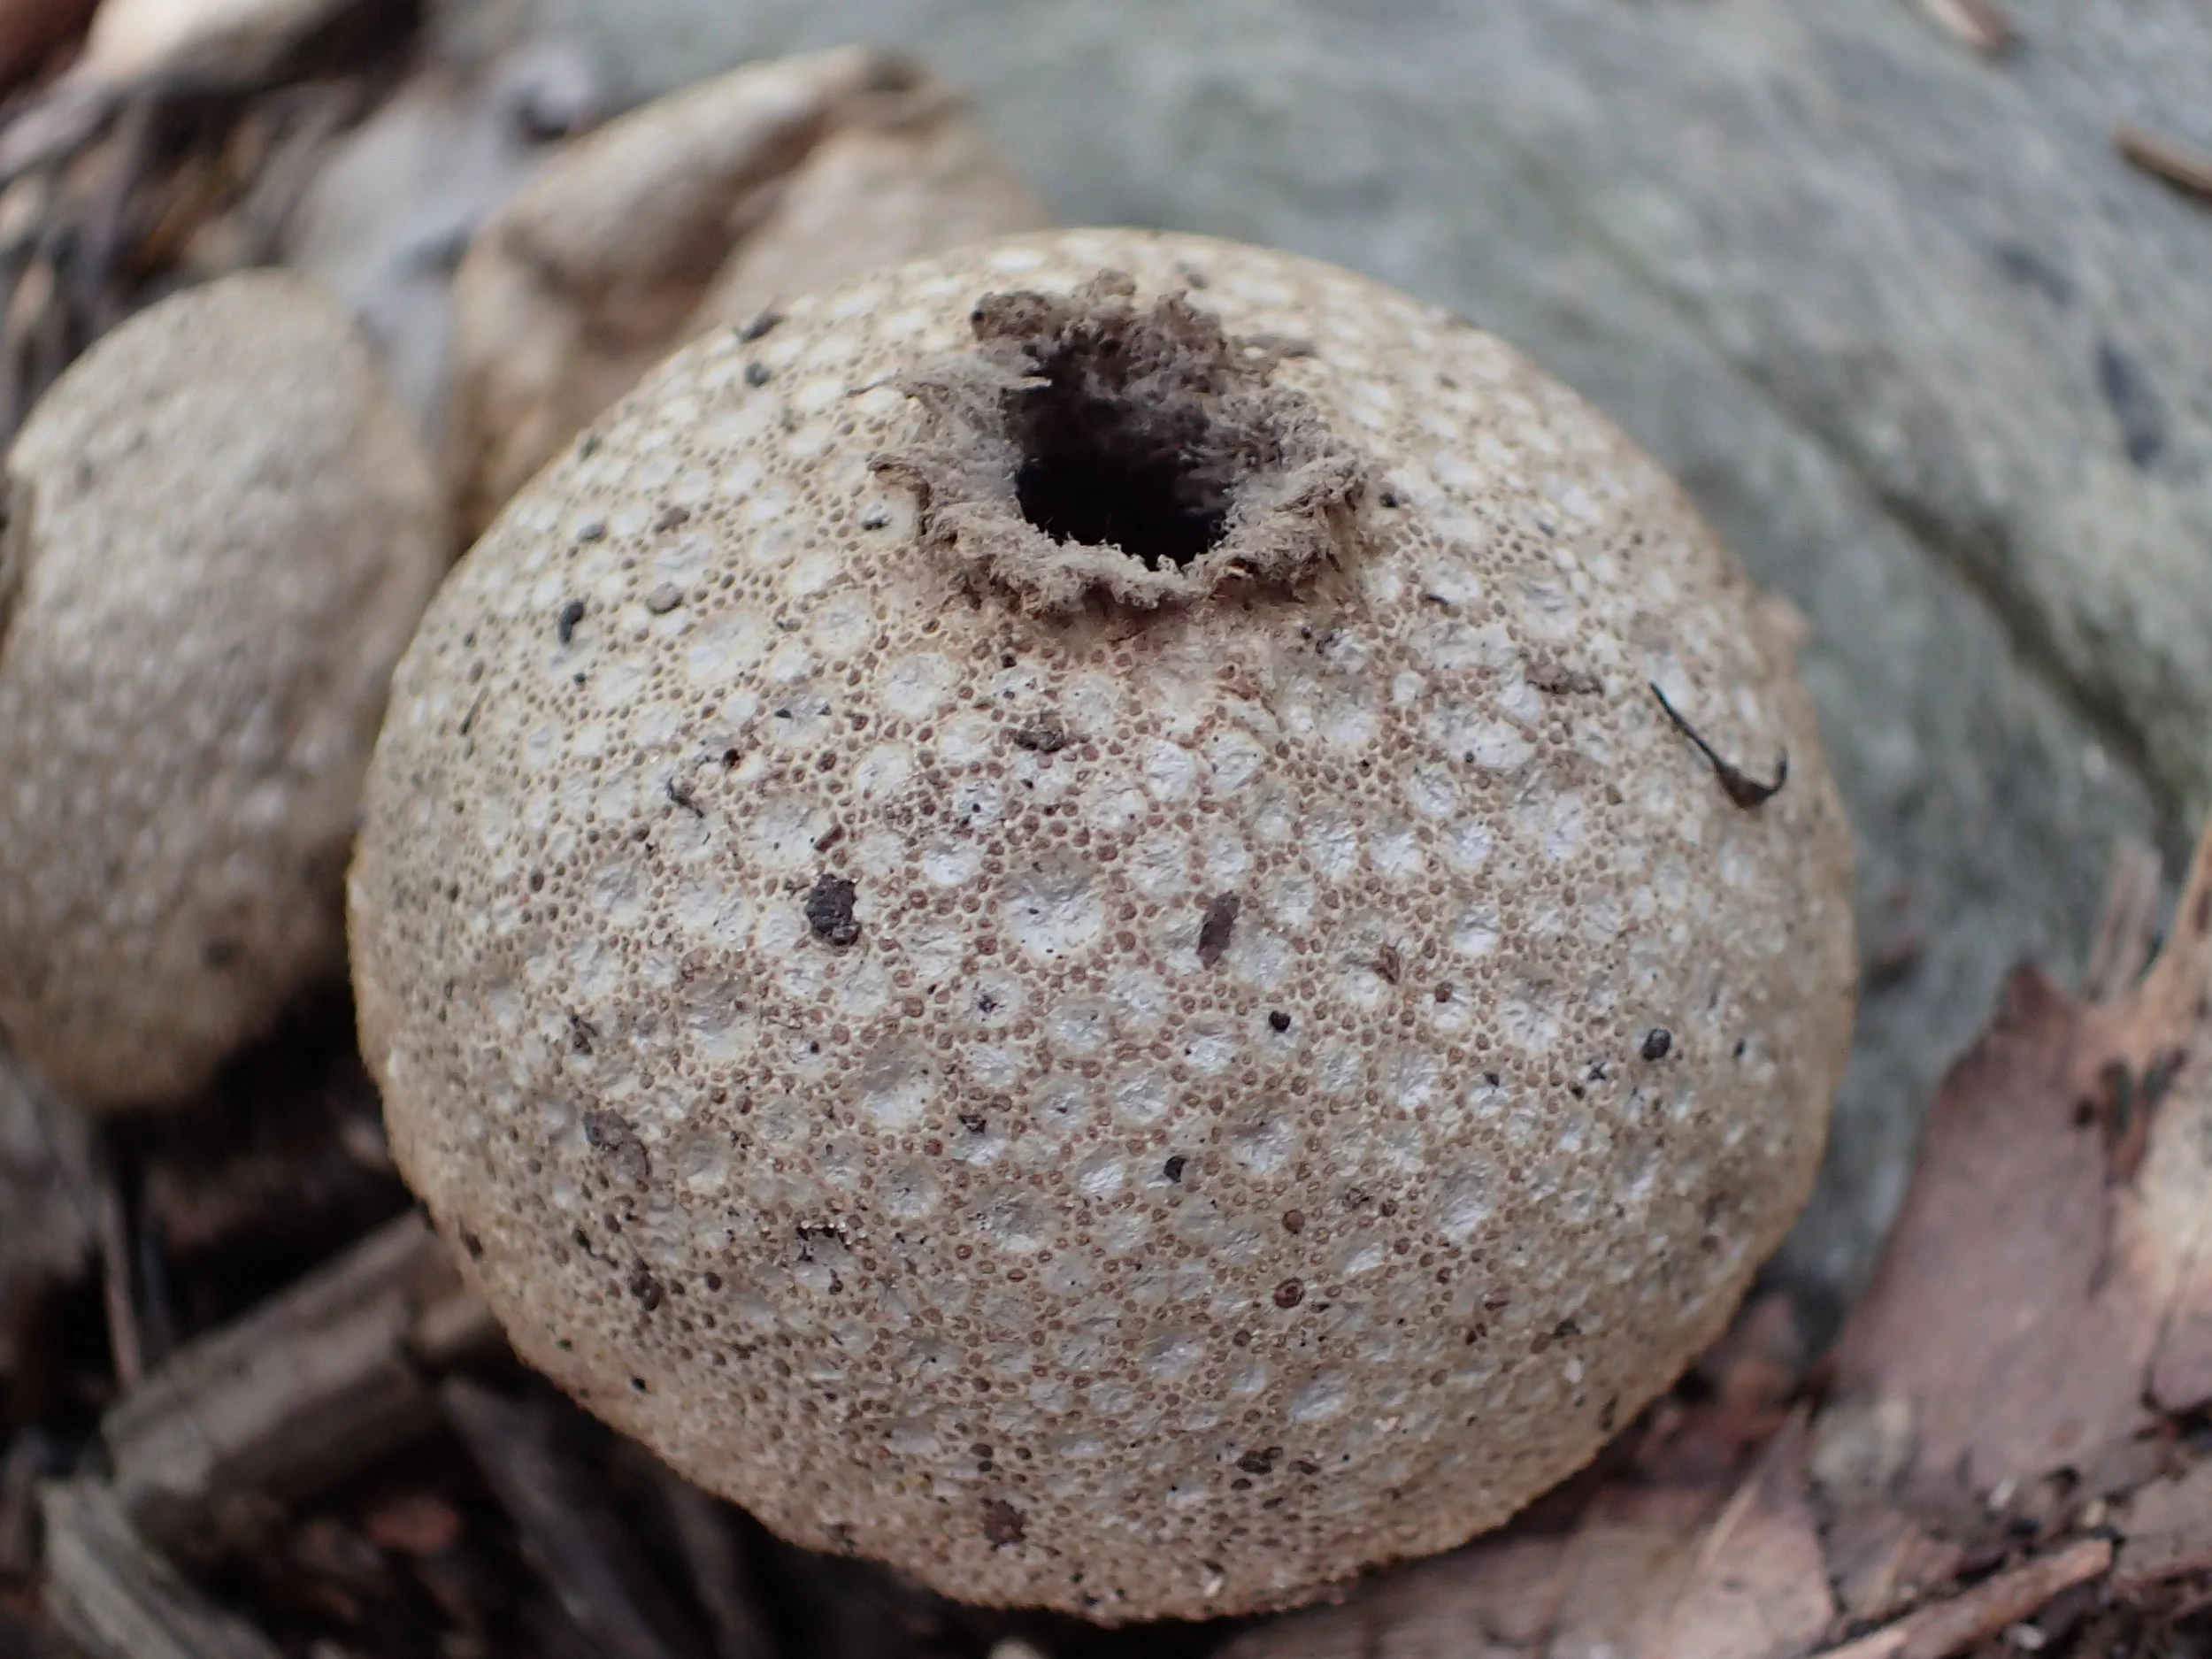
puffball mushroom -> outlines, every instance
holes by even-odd
[[[129,319],[95,344],[42,396],[7,455],[5,542],[0,549],[0,1025],[60,1089],[88,1108],[159,1105],[189,1095],[312,982],[343,971],[343,871],[389,673],[446,565],[442,511],[428,460],[380,382],[347,315],[311,285],[280,273],[241,274],[174,296]]]
[[[1125,1620],[1281,1607],[1373,1563],[1455,1545],[1578,1468],[1709,1341],[1808,1193],[1847,1043],[1854,975],[1847,830],[1805,697],[1751,588],[1663,473],[1578,396],[1465,322],[1323,264],[1188,235],[1082,231],[1020,237],[906,265],[697,342],[665,364],[508,508],[439,595],[397,675],[349,889],[360,1020],[399,1161],[526,1357],[610,1422],[797,1542],[885,1559],[951,1596]]]

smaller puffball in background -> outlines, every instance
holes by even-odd
[[[447,563],[446,518],[431,466],[345,313],[311,283],[257,272],[186,291],[138,314],[100,340],[48,391],[7,456],[5,541],[0,548],[0,1027],[59,1087],[88,1108],[160,1104],[189,1096],[305,987],[340,971],[344,956],[340,882],[390,671]]]

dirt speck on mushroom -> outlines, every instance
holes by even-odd
[[[856,887],[851,879],[825,875],[818,879],[809,892],[805,905],[806,918],[813,933],[826,943],[841,949],[858,941],[861,929],[855,914]]]
[[[1210,968],[1216,965],[1228,949],[1241,906],[1240,899],[1233,894],[1218,895],[1209,902],[1199,930],[1196,951],[1202,964]]]

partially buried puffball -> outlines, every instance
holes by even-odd
[[[1190,237],[1090,231],[1025,237],[920,262],[795,303],[768,332],[724,330],[677,355],[508,509],[439,596],[397,676],[350,891],[362,1030],[402,1164],[528,1361],[681,1470],[802,1543],[884,1559],[953,1596],[1123,1620],[1285,1606],[1373,1563],[1455,1545],[1577,1469],[1709,1342],[1809,1191],[1848,1040],[1854,972],[1846,828],[1804,695],[1751,588],[1662,472],[1578,397],[1465,322],[1312,261]]]
[[[445,565],[443,517],[429,465],[342,311],[308,283],[273,273],[235,276],[171,297],[127,320],[95,344],[42,397],[7,455],[5,541],[0,547],[0,1026],[65,1094],[91,1109],[167,1104],[188,1096],[315,981],[335,979],[344,965],[342,874],[390,671]]]

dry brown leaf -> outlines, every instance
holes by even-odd
[[[1804,1469],[1808,1439],[1805,1417],[1801,1411],[1770,1440],[1728,1506],[1707,1533],[1695,1564],[1649,1652],[1653,1659],[1765,1659],[1807,1651],[1830,1625],[1836,1613]]]
[[[1832,1519],[1826,1533],[1826,1560],[1846,1619],[1855,1625],[1884,1621],[1909,1609],[1932,1590],[1946,1586],[1958,1571],[1965,1552],[1956,1541],[1932,1537],[1916,1520],[1880,1504],[1854,1508]]]
[[[1729,1330],[1696,1364],[1692,1374],[1710,1395],[1693,1409],[1671,1397],[1655,1405],[1633,1445],[1633,1466],[1645,1482],[1661,1486],[1727,1486],[1761,1446],[1771,1439],[1790,1416],[1790,1405],[1808,1356],[1788,1295],[1775,1291],[1757,1298],[1742,1309]]]
[[[1615,1487],[1601,1492],[1568,1544],[1555,1583],[1540,1650],[1556,1659],[1601,1659],[1637,1652],[1640,1640],[1659,1631],[1700,1562],[1702,1540],[1722,1505],[1724,1494],[1681,1489]]]
[[[1311,1610],[1267,1623],[1231,1641],[1217,1659],[1519,1659],[1540,1653],[1555,1659],[1590,1659],[1636,1651],[1624,1644],[1663,1621],[1696,1563],[1697,1544],[1722,1502],[1717,1493],[1613,1488],[1599,1495],[1575,1530],[1567,1534],[1497,1538],[1365,1582],[1341,1606]]]
[[[2078,1540],[1977,1585],[1954,1599],[1932,1605],[1875,1633],[1824,1652],[1819,1659],[1949,1659],[2034,1614],[2065,1590],[2099,1577],[2110,1567],[2114,1549],[2108,1540],[2093,1538]]]
[[[2212,838],[2198,856],[2168,949],[2144,979],[2107,1003],[2079,1007],[2032,969],[2015,973],[1993,1029],[1947,1080],[1932,1110],[1912,1186],[1873,1288],[1853,1312],[1837,1357],[1837,1394],[1846,1412],[1876,1403],[1901,1418],[1912,1451],[1897,1478],[1916,1504],[1956,1509],[1999,1486],[2061,1470],[2085,1471],[2154,1426],[2160,1413],[2188,1411],[2212,1397]]]
[[[1343,1606],[1315,1609],[1270,1621],[1235,1639],[1217,1654],[1217,1659],[1526,1659],[1547,1629],[1568,1540],[1550,1536],[1512,1539],[1423,1562],[1372,1581]]]
[[[1340,1606],[1298,1614],[1249,1631],[1225,1648],[1220,1659],[1776,1659],[1808,1652],[1835,1615],[1804,1475],[1805,1426],[1799,1416],[1775,1436],[1733,1486],[1640,1483],[1631,1478],[1597,1490],[1567,1532],[1536,1535],[1508,1533],[1363,1583]]]
[[[2164,1412],[2183,1413],[2212,1404],[2212,832],[2200,844],[2163,953],[2132,995],[2088,1010],[2075,1087],[2085,1095],[2094,1084],[2119,1087],[2129,1103],[2128,1122],[2114,1127],[2124,1148],[2140,1144],[2139,1166],[2119,1196],[2111,1242],[2114,1272],[2139,1283],[2158,1310],[2150,1360],[2142,1379],[2147,1399]]]
[[[1034,201],[990,151],[956,101],[910,67],[879,52],[852,48],[747,67],[661,100],[604,127],[552,161],[475,234],[456,279],[451,436],[457,504],[472,538],[518,487],[664,355],[706,327],[749,319],[772,297],[854,276],[873,265],[1044,222]]]
[[[2000,1483],[2073,1463],[2109,1442],[2131,1438],[2151,1425],[2142,1384],[2159,1333],[2161,1304],[2154,1288],[2117,1265],[2109,1247],[2120,1192],[2110,1183],[2096,1123],[2083,1120],[2073,1083],[2080,1015],[2039,971],[2019,969],[2007,984],[1994,1025],[1947,1079],[1930,1114],[1914,1179],[1873,1285],[1849,1317],[1836,1360],[1836,1395],[1847,1412],[1878,1402],[1910,1447],[1906,1466],[1892,1474],[1921,1506],[1954,1509]]]
[[[2092,1002],[2113,1002],[2129,991],[2144,971],[2150,956],[2163,875],[2162,863],[2154,849],[2131,837],[2123,836],[2116,843],[2097,930],[2089,950],[2083,973],[2082,995]]]
[[[2134,1596],[2153,1585],[2191,1573],[2212,1574],[2212,1462],[2206,1462],[2176,1479],[2151,1482],[2132,1494],[2120,1526],[2125,1537],[2114,1578],[2114,1590],[2123,1596]]]

